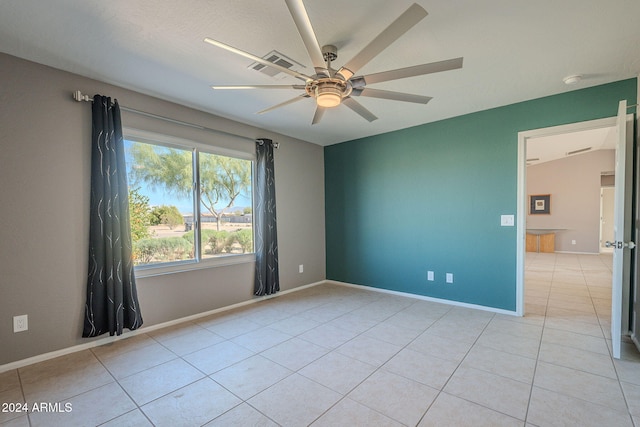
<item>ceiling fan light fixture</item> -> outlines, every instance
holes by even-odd
[[[316,89],[316,102],[318,107],[329,108],[335,107],[341,104],[342,98],[342,92],[339,88],[332,86],[317,86]]]

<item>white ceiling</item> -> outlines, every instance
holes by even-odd
[[[358,101],[380,118],[370,124],[343,105],[328,111],[320,124],[311,126],[315,106],[310,98],[260,116],[254,113],[294,97],[300,92],[289,90],[212,91],[210,84],[300,84],[299,80],[287,76],[279,81],[246,68],[253,62],[202,42],[206,36],[261,56],[275,49],[307,67],[300,72],[313,75],[312,65],[284,0],[24,0],[0,2],[0,51],[89,77],[94,78],[314,143],[326,145],[426,123],[481,110],[637,76],[640,72],[640,0],[418,0],[430,14],[357,73],[366,74],[464,56],[463,69],[377,84],[375,88],[433,96],[433,100],[426,105],[359,97]],[[338,66],[349,60],[411,4],[411,0],[305,0],[306,8],[320,44],[335,44],[339,49]],[[561,78],[575,73],[585,77],[577,86],[565,86]]]
[[[616,126],[560,134],[527,139],[527,165],[535,165],[567,157],[584,154],[600,150],[616,150],[617,135]]]

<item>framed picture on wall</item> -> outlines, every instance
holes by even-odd
[[[550,214],[550,194],[544,195],[530,195],[530,215],[539,214]]]

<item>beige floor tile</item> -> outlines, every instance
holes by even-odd
[[[460,367],[449,381],[444,390],[446,392],[521,420],[525,419],[531,385],[477,369]]]
[[[497,350],[477,344],[473,347],[465,358],[461,365],[463,367],[474,368],[509,378],[526,383],[532,383],[537,360]]]
[[[336,349],[337,352],[347,356],[375,366],[380,366],[400,351],[403,347],[372,338],[361,335],[349,341]]]
[[[355,334],[359,334],[365,331],[378,324],[379,322],[376,320],[369,319],[362,316],[351,314],[353,313],[347,313],[327,323],[329,325],[344,329],[351,332]]]
[[[577,321],[586,322],[597,323],[598,319],[594,308],[589,312],[579,310],[575,310],[570,308],[557,306],[548,306],[546,312],[547,318],[564,318],[571,319]]]
[[[406,313],[418,316],[421,318],[428,319],[436,320],[442,317],[452,309],[452,306],[429,301],[418,300],[411,305],[405,308],[397,314]]]
[[[457,341],[454,337],[440,337],[442,336],[432,334],[427,330],[406,347],[407,348],[444,359],[459,362],[465,357],[472,345],[471,343]]]
[[[619,383],[615,380],[608,378],[573,369],[558,366],[544,362],[538,362],[534,382],[535,386],[615,409],[626,410],[626,406]]]
[[[403,425],[368,407],[348,398],[344,398],[312,424],[312,427],[370,427],[377,426],[400,427]]]
[[[237,406],[205,425],[207,427],[228,427],[233,426],[242,427],[246,426],[259,427],[279,427],[276,423],[247,404],[245,403]]]
[[[208,375],[218,371],[247,358],[255,354],[255,353],[241,346],[230,341],[223,342],[184,356],[185,360],[198,369]]]
[[[157,344],[157,342],[147,334],[138,334],[96,347],[92,348],[91,351],[101,360],[115,354],[122,354],[131,351],[133,351],[146,346]]]
[[[600,338],[582,334],[561,330],[549,328],[545,328],[541,342],[561,345],[578,349],[599,353],[605,355],[609,355],[609,351],[606,344],[604,337]]]
[[[292,338],[292,336],[268,327],[264,327],[244,334],[231,339],[231,341],[248,349],[255,352],[260,352],[279,344]]]
[[[523,426],[522,421],[471,402],[443,392],[437,398],[418,425],[418,427],[464,426],[485,427],[508,427]]]
[[[406,425],[416,425],[420,420],[437,395],[437,390],[406,378],[383,370],[379,370],[368,378],[350,393],[348,397],[393,419]]]
[[[4,423],[19,417],[24,414],[29,412],[31,402],[27,402],[26,408],[21,404],[25,403],[19,383],[17,387],[12,388],[0,392],[0,404],[4,405],[0,408],[0,424]],[[13,407],[4,406],[6,404],[19,404]]]
[[[497,350],[529,358],[536,358],[538,353],[540,342],[540,338],[532,338],[525,336],[518,336],[511,334],[493,331],[486,331],[478,339],[477,344]]]
[[[548,318],[545,323],[545,328],[559,329],[566,331],[573,332],[585,335],[589,335],[601,338],[604,336],[599,322],[583,322],[570,319],[560,318]]]
[[[15,388],[21,387],[17,369],[12,370],[0,373],[0,392],[2,392]]]
[[[300,369],[329,352],[330,350],[324,347],[317,345],[305,340],[297,338],[293,338],[262,352],[261,355],[291,370],[296,371]]]
[[[247,311],[239,317],[252,321],[261,325],[266,326],[290,317],[292,314],[283,310],[279,309],[275,305],[267,306],[265,305],[260,308],[265,302],[261,302],[262,303],[257,303],[258,307],[247,307]]]
[[[429,386],[439,390],[444,386],[458,366],[458,363],[408,349],[403,349],[385,364],[382,369]]]
[[[435,319],[408,311],[411,307],[399,312],[388,318],[382,323],[407,329],[419,331],[421,333],[433,324],[438,319]]]
[[[320,323],[313,320],[302,317],[299,315],[295,315],[285,319],[275,322],[269,325],[270,328],[277,330],[284,333],[292,336],[296,336],[301,334],[320,325]]]
[[[61,410],[54,412],[31,412],[29,416],[33,427],[63,426],[67,427],[78,426],[92,426],[101,424],[119,416],[124,413],[133,410],[136,406],[118,384],[111,383],[59,402]],[[67,412],[67,404],[70,405]],[[105,402],[105,397],[109,398]]]
[[[430,334],[437,335],[442,337],[454,339],[457,341],[472,344],[476,341],[482,332],[486,324],[476,325],[470,323],[466,324],[462,319],[445,318],[443,317],[430,326],[426,331]]]
[[[485,329],[485,332],[496,332],[505,333],[517,336],[526,336],[530,338],[539,338],[542,333],[542,325],[535,325],[522,322],[517,322],[505,320],[498,318],[493,318]]]
[[[242,399],[246,400],[264,390],[293,373],[294,372],[274,362],[259,355],[255,355],[217,372],[211,375],[211,378]]]
[[[226,339],[206,329],[198,327],[186,333],[166,339],[160,339],[161,344],[176,354],[182,356],[221,342]]]
[[[142,347],[138,347],[130,351],[118,353],[119,352],[110,352],[104,355],[100,355],[99,358],[104,365],[117,380],[145,370],[177,358],[176,354],[167,349],[159,343],[155,342],[153,344]]]
[[[30,427],[30,425],[29,420],[27,415],[23,415],[1,424],[2,426],[3,427]]]
[[[154,427],[151,423],[139,409],[134,410],[129,412],[111,420],[111,421],[101,425],[100,427]]]
[[[539,360],[545,362],[602,376],[617,380],[617,377],[612,360],[610,356],[556,344],[544,342],[541,346]]]
[[[300,375],[295,373],[265,390],[247,401],[253,407],[282,426],[303,426],[308,425],[316,419],[341,399],[342,395]]]
[[[319,323],[326,323],[339,317],[352,310],[333,304],[327,304],[322,306],[311,309],[303,312],[299,314],[299,316],[315,321]]]
[[[143,406],[142,410],[156,427],[200,426],[241,403],[242,401],[209,378],[204,378],[196,382],[182,388]]]
[[[119,381],[121,385],[133,400],[139,405],[143,405],[172,392],[179,389],[204,377],[202,373],[181,359],[177,359],[166,363],[127,377]]]
[[[333,351],[308,365],[299,371],[300,374],[342,394],[346,394],[349,392],[375,371],[376,367]]]
[[[230,339],[247,333],[263,327],[260,324],[237,317],[207,327],[207,329],[225,338]]]
[[[537,387],[533,387],[527,421],[538,426],[563,426],[600,427],[604,426],[629,427],[633,425],[630,417],[626,410],[615,410],[604,406]]]
[[[113,378],[91,351],[86,350],[42,362],[19,369],[24,396],[27,402],[57,402],[113,382]]]
[[[358,335],[358,333],[341,328],[331,324],[324,324],[299,335],[298,337],[329,349],[333,349],[343,344]]]
[[[614,360],[614,364],[620,380],[626,382],[634,384],[640,386],[640,361],[625,360],[619,359],[621,360]]]
[[[638,385],[621,381],[621,385],[628,405],[630,414],[634,416],[640,416],[640,385]]]
[[[409,329],[388,323],[390,318],[385,321],[380,323],[363,333],[363,335],[381,340],[393,344],[400,346],[404,346],[413,341],[416,337],[422,333],[422,331],[417,329]]]

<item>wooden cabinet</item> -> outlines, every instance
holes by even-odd
[[[555,253],[555,233],[545,234],[539,236],[539,252],[546,253]]]
[[[526,236],[526,252],[538,252],[538,236],[536,235],[527,233]]]
[[[555,253],[555,233],[536,234],[526,233],[526,252]]]

